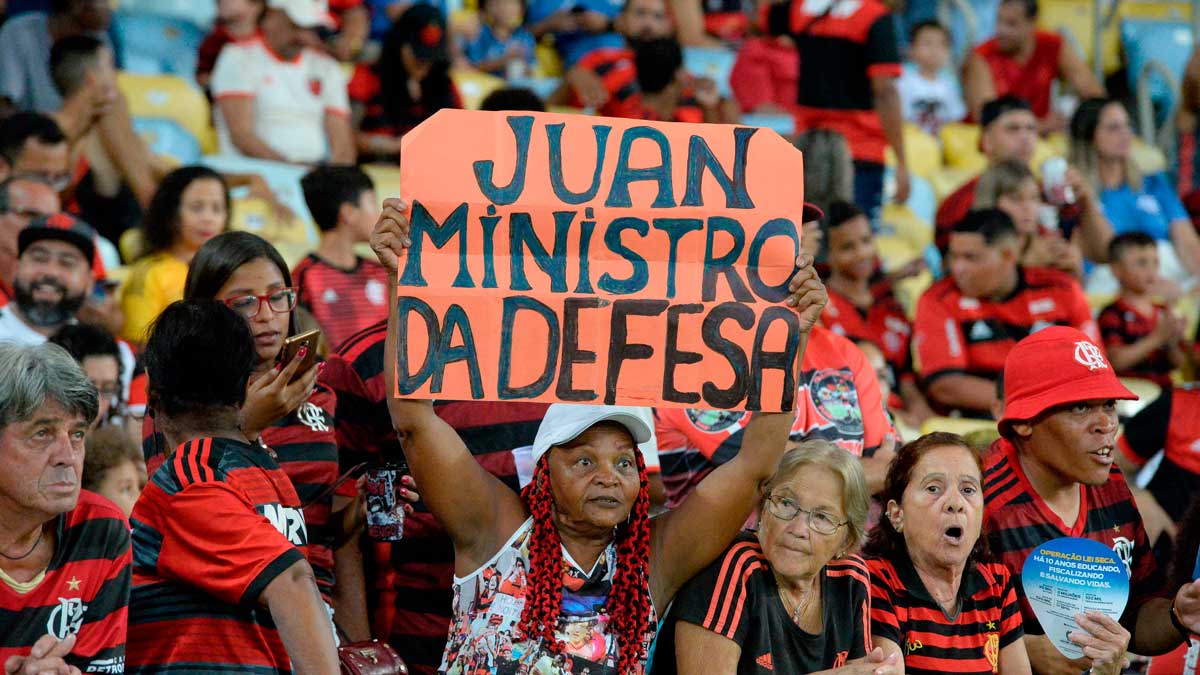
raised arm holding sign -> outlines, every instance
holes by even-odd
[[[401,381],[415,372],[405,370],[401,351],[411,348],[414,331],[402,329],[406,309],[426,319],[430,315],[415,303],[424,302],[438,323],[437,336],[417,349],[467,355],[462,343],[439,340],[447,325],[463,326],[454,310],[471,323],[481,382],[486,380],[499,344],[512,338],[498,328],[473,325],[507,297],[526,297],[512,291],[516,258],[493,248],[496,293],[485,293],[487,246],[453,251],[450,270],[426,264],[418,268],[430,283],[418,295],[405,296],[404,275],[421,245],[445,246],[455,237],[472,236],[464,224],[459,235],[409,221],[407,202],[387,200],[371,243],[382,263],[399,278],[396,310],[390,317],[386,350],[401,362],[388,371],[389,386],[406,396],[389,399],[389,410],[409,464],[431,511],[445,526],[455,544],[455,621],[442,665],[449,670],[476,638],[511,632],[513,648],[531,666],[595,675],[644,671],[645,653],[658,616],[681,586],[727,546],[753,508],[761,482],[771,476],[783,452],[794,415],[789,411],[757,414],[747,428],[737,457],[712,472],[681,507],[651,521],[647,514],[647,479],[637,444],[650,436],[646,423],[621,406],[553,405],[542,422],[533,449],[536,467],[531,484],[518,496],[477,464],[453,429],[435,415],[424,391],[432,381],[405,392]],[[746,320],[732,322],[752,336],[755,325],[767,325],[761,350],[778,355],[780,375],[769,407],[784,407],[779,385],[793,387],[806,339],[827,299],[809,257],[796,257],[789,244],[784,262],[774,265],[775,301],[732,300],[729,285],[707,302],[696,297],[697,315],[725,304],[747,308]],[[663,373],[636,363],[638,374],[620,373],[609,394],[615,402],[657,403],[663,387]],[[592,257],[563,256],[567,269],[591,268],[594,281],[621,267],[592,248]],[[688,258],[676,272],[676,295],[699,287],[704,275],[702,260]],[[509,361],[515,373],[527,356],[541,370],[550,339],[515,345],[521,358]],[[571,311],[563,300],[552,306],[553,274],[537,298],[556,320]],[[575,335],[588,345],[608,345],[610,332],[592,324]],[[603,644],[602,654],[566,649],[578,631],[592,635],[590,645]],[[438,300],[433,275],[463,281],[453,296]],[[521,204],[531,223],[548,213],[552,225],[570,220],[543,208]],[[588,306],[616,326],[619,300]],[[747,365],[731,374],[733,387],[746,386],[740,404],[750,397]],[[453,390],[448,370],[440,383],[449,396],[470,391],[470,375]],[[492,578],[521,578],[527,569],[529,578],[521,587],[498,585]],[[734,176],[762,175],[751,160]],[[611,369],[595,380],[576,374],[575,388],[607,378]],[[660,253],[685,250],[682,235]],[[728,260],[728,279],[748,273]],[[733,156],[733,140],[712,157]],[[757,237],[753,230],[735,249],[745,247]],[[432,165],[428,174],[454,182]],[[608,119],[580,118],[588,124],[608,124]],[[554,269],[553,254],[537,266]],[[605,390],[599,387],[589,400],[601,401]],[[758,258],[767,259],[766,246],[758,245]],[[414,200],[412,218],[424,218]],[[628,312],[624,315],[654,318],[655,314]],[[504,246],[526,235],[504,237]],[[662,268],[647,277],[665,279]],[[668,211],[678,221],[692,216]],[[787,239],[798,242],[798,225]],[[632,188],[638,200],[650,193]],[[424,193],[405,184],[416,198]],[[568,174],[570,185],[584,182]],[[671,308],[671,292],[661,299]],[[559,363],[551,377],[561,379]]]

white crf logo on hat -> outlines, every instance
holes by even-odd
[[[1108,369],[1109,366],[1103,354],[1097,346],[1091,342],[1087,341],[1080,341],[1075,343],[1074,358],[1077,362],[1089,368],[1089,372],[1099,369]]]

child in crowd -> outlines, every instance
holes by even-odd
[[[147,480],[145,465],[141,449],[116,427],[104,427],[87,436],[82,483],[82,487],[111,500],[128,518]]]
[[[534,66],[536,44],[533,35],[522,26],[524,18],[524,6],[522,0],[480,0],[481,24],[477,33],[471,38],[464,40],[462,51],[471,65],[484,72],[511,79],[529,76]]]
[[[368,241],[380,211],[380,203],[370,178],[358,167],[324,166],[312,170],[301,179],[305,200],[322,235],[320,247],[298,263],[292,273],[293,282],[299,290],[298,305],[309,312],[321,326],[328,345],[336,349],[346,338],[378,321],[386,319],[388,312],[387,292],[388,278],[385,269],[375,261],[361,258],[354,251],[354,246]]]
[[[944,124],[962,120],[967,112],[959,83],[948,68],[951,42],[949,33],[946,28],[936,21],[929,20],[917,23],[910,31],[909,59],[905,64],[897,85],[901,100],[904,119],[916,124],[929,133],[936,135]]]
[[[864,212],[849,202],[835,200],[826,211],[829,275],[825,281],[829,301],[821,317],[821,323],[834,332],[853,340],[866,340],[872,342],[882,351],[898,380],[896,388],[904,407],[900,415],[910,427],[916,428],[933,413],[917,386],[912,363],[910,345],[912,327],[903,308],[893,293],[893,282],[920,271],[918,266],[906,267],[891,278],[882,273],[870,224]]]
[[[1169,307],[1154,300],[1151,294],[1159,275],[1159,262],[1156,242],[1149,236],[1139,231],[1118,235],[1110,242],[1109,253],[1111,269],[1120,286],[1120,291],[1116,300],[1101,311],[1098,317],[1099,328],[1111,363],[1118,375],[1148,379],[1164,386],[1170,386],[1170,372],[1185,362],[1183,321],[1173,315]]]

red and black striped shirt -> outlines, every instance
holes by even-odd
[[[131,552],[129,528],[124,516],[109,500],[82,489],[76,507],[57,517],[53,526],[55,535],[55,553],[41,580],[30,590],[20,594],[6,582],[0,580],[0,665],[12,656],[28,656],[33,643],[49,633],[59,640],[77,634],[76,646],[65,659],[68,664],[90,673],[124,673],[127,615],[131,578]]]
[[[1101,338],[1106,349],[1115,346],[1124,346],[1133,344],[1150,335],[1164,316],[1167,309],[1165,305],[1155,303],[1151,315],[1147,316],[1132,305],[1119,298],[1101,310],[1097,319]],[[1117,372],[1118,376],[1148,379],[1162,386],[1171,387],[1171,373],[1175,367],[1170,357],[1168,349],[1164,346],[1150,353],[1140,362],[1124,370]]]
[[[272,580],[303,558],[308,538],[300,502],[289,478],[263,448],[229,439],[201,438],[181,445],[153,474],[133,510],[133,589],[131,593],[127,673],[249,672],[258,674],[291,673],[291,664],[269,613],[259,605],[259,597]]]
[[[414,675],[433,675],[441,661],[451,620],[454,550],[448,534],[422,504],[415,505],[416,512],[407,518],[401,543],[376,543],[373,552],[364,554],[368,561],[368,595],[374,635],[384,638],[402,654]],[[337,436],[343,468],[360,462],[403,459],[387,408],[388,393],[384,380],[386,322],[381,322],[349,338],[328,361],[320,380],[337,394]],[[519,481],[513,450],[531,446],[548,405],[543,403],[507,402],[439,402],[434,405],[438,415],[455,429],[480,465],[516,491]]]
[[[387,292],[389,279],[386,269],[377,262],[359,258],[351,269],[340,268],[322,259],[315,254],[309,254],[297,264],[292,273],[293,282],[299,289],[298,304],[310,312],[321,327],[328,344],[334,349],[351,335],[381,320],[386,320],[389,306]]]
[[[329,603],[335,582],[333,545],[337,533],[331,523],[333,495],[355,497],[356,487],[354,481],[346,481],[332,495],[328,490],[339,477],[338,449],[335,434],[335,416],[336,398],[328,388],[318,385],[308,400],[292,413],[282,418],[262,432],[261,439],[276,455],[275,460],[291,482],[302,506],[308,532],[307,556],[323,598]],[[164,461],[165,444],[160,433],[155,437],[152,419],[146,415],[143,424],[143,450],[149,471],[152,475]]]
[[[775,576],[753,532],[742,532],[726,551],[705,570],[692,579],[677,595],[659,636],[651,671],[653,675],[676,674],[675,623],[682,621],[702,627],[735,642],[741,650],[736,673],[748,675],[759,673],[764,669],[783,673],[809,673],[842,667],[850,660],[861,658],[870,650],[869,616],[870,608],[868,569],[862,559],[854,555],[830,561],[821,571],[822,632],[814,635],[799,629],[781,600]]]
[[[987,455],[983,475],[985,503],[984,529],[993,553],[1006,565],[1016,582],[1026,634],[1044,634],[1043,629],[1027,601],[1020,583],[1020,575],[1026,558],[1032,550],[1048,541],[1062,537],[1081,537],[1097,541],[1112,549],[1130,572],[1130,598],[1120,623],[1132,632],[1138,611],[1146,601],[1158,595],[1157,566],[1137,507],[1120,470],[1113,464],[1106,483],[1099,486],[1080,485],[1080,512],[1073,523],[1064,523],[1035,490],[1022,470],[1013,445],[1003,438],[995,442]]]
[[[941,673],[958,673],[964,675],[990,675],[998,672],[1000,651],[1023,637],[1022,619],[1012,577],[1002,563],[969,563],[964,572],[959,591],[959,610],[953,618],[948,617],[941,606],[927,590],[906,554],[902,553],[897,560],[871,558],[866,561],[871,573],[871,629],[873,635],[896,643],[903,650],[905,672],[914,675]]]

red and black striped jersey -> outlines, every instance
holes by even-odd
[[[1000,563],[968,563],[959,590],[959,611],[953,618],[948,617],[941,606],[928,591],[905,553],[901,553],[897,560],[870,557],[867,561],[871,576],[871,629],[874,636],[892,641],[902,649],[906,673],[914,675],[953,673],[965,675],[990,675],[998,672],[1000,650],[1023,638],[1022,620],[1015,585],[1008,570]]]
[[[862,559],[855,555],[829,561],[821,572],[822,632],[812,635],[797,626],[781,600],[776,579],[754,533],[742,532],[725,552],[681,589],[659,634],[651,671],[652,675],[670,675],[676,673],[675,624],[679,621],[697,625],[735,642],[741,650],[736,673],[747,675],[762,673],[763,669],[786,673],[809,673],[843,667],[850,660],[863,657],[870,649],[869,617],[870,606],[868,569]]]
[[[345,481],[332,495],[328,490],[339,477],[338,449],[335,434],[335,416],[336,398],[327,387],[317,385],[308,400],[292,413],[280,419],[261,433],[261,440],[276,454],[275,461],[290,480],[300,500],[308,533],[307,556],[323,598],[329,603],[335,582],[333,547],[337,533],[331,523],[332,504],[334,494],[353,498],[356,493],[355,481]],[[148,471],[153,474],[164,461],[165,444],[160,433],[156,437],[151,417],[145,416],[143,423],[143,452],[146,458]]]
[[[436,519],[419,503],[406,521],[403,541],[396,543],[377,542],[373,552],[364,554],[369,558],[368,597],[374,634],[386,638],[402,654],[414,675],[433,675],[441,661],[451,620],[454,553],[451,539]],[[388,392],[384,381],[386,321],[350,337],[329,359],[320,380],[337,394],[337,437],[343,468],[360,462],[403,459],[387,407]],[[479,464],[515,491],[520,483],[513,450],[531,446],[548,405],[543,403],[511,402],[436,402],[435,412],[456,430]]]
[[[802,361],[799,389],[796,401],[796,418],[790,433],[792,440],[817,438],[831,441],[856,456],[873,456],[887,434],[896,434],[884,406],[875,372],[860,349],[847,339],[824,327],[818,326],[811,331]],[[742,411],[660,408],[655,411],[655,427],[663,482],[668,496],[667,506],[674,508],[713,470],[736,455],[751,414]]]
[[[127,615],[131,580],[131,548],[128,522],[118,508],[104,497],[82,489],[75,509],[57,517],[54,522],[55,554],[44,573],[18,592],[6,577],[0,577],[0,665],[12,656],[28,656],[33,643],[49,633],[59,640],[77,634],[76,646],[64,660],[84,673],[123,673],[125,665]]]
[[[1103,308],[1098,315],[1097,321],[1101,338],[1106,349],[1115,346],[1131,345],[1150,335],[1155,329],[1167,310],[1166,305],[1154,304],[1152,314],[1147,316],[1132,305],[1120,298]],[[1140,378],[1152,380],[1161,386],[1171,387],[1171,373],[1174,369],[1168,350],[1165,346],[1150,353],[1140,362],[1124,370],[1116,372],[1119,376]]]
[[[1125,422],[1123,432],[1118,441],[1118,449],[1139,466],[1146,464],[1161,450],[1163,454],[1160,464],[1146,487],[1160,505],[1175,522],[1182,522],[1200,487],[1200,384],[1164,388],[1161,395]]]
[[[1063,325],[1077,328],[1099,344],[1099,335],[1086,298],[1078,282],[1066,273],[1044,268],[1018,268],[1018,283],[1010,295],[999,301],[964,296],[950,277],[937,282],[922,295],[918,303],[913,338],[917,370],[926,383],[944,375],[967,374],[995,380],[1003,370],[1008,351],[1021,339],[1045,327]]]
[[[314,254],[309,254],[296,265],[292,272],[293,283],[299,288],[298,304],[310,312],[321,327],[328,344],[334,349],[351,335],[381,320],[386,320],[389,306],[387,294],[388,274],[385,268],[377,262],[358,257],[352,269],[340,268]]]
[[[828,302],[820,317],[821,324],[838,334],[855,341],[865,340],[874,344],[881,350],[897,377],[901,377],[912,372],[911,344],[912,326],[904,309],[893,292],[891,283],[885,278],[881,278],[871,286],[873,304],[864,310],[855,305],[850,299],[828,288]]]
[[[1107,482],[1101,486],[1079,485],[1081,506],[1074,522],[1067,524],[1050,508],[1036,491],[1022,469],[1014,445],[1001,438],[993,444],[986,457],[983,478],[985,503],[984,530],[994,555],[1007,566],[1016,583],[1026,634],[1044,634],[1043,629],[1027,601],[1020,583],[1020,576],[1026,558],[1037,546],[1061,537],[1080,537],[1094,540],[1111,548],[1130,573],[1130,599],[1119,622],[1129,630],[1133,630],[1138,610],[1148,600],[1158,595],[1157,566],[1137,506],[1120,470],[1113,464]]]
[[[127,673],[177,673],[222,672],[290,673],[291,663],[268,611],[259,606],[259,598],[270,582],[303,558],[308,536],[298,497],[287,475],[262,447],[228,439],[202,438],[185,443],[175,450],[151,477],[133,510],[133,587],[130,601]]]
[[[827,128],[844,134],[855,160],[883,163],[887,142],[879,116],[875,111],[872,77],[899,77],[901,70],[895,25],[887,7],[878,0],[856,0],[852,2],[811,3],[806,0],[763,4],[763,16],[766,32],[772,35],[789,35],[796,43],[801,64],[798,91],[797,129]],[[821,64],[816,69],[802,64]]]

